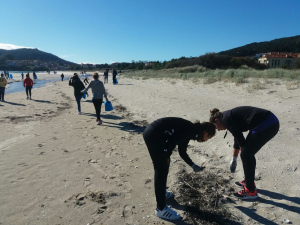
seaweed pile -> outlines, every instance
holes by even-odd
[[[229,181],[233,178],[231,177],[224,178],[225,173],[218,171],[218,173],[208,172],[207,171],[199,173],[192,173],[188,174],[183,170],[178,173],[178,177],[179,185],[177,191],[177,199],[179,203],[186,206],[186,220],[194,224],[205,224],[209,225],[222,224],[226,224],[230,221],[237,217],[232,215],[226,207],[225,204],[232,201],[229,196],[233,195],[234,189],[230,186]]]

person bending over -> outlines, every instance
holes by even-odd
[[[217,109],[212,109],[210,112],[210,122],[215,124],[216,128],[219,130],[229,130],[234,137],[233,156],[230,166],[231,173],[235,172],[237,164],[237,158],[241,150],[241,158],[243,166],[245,179],[243,181],[234,183],[238,186],[244,189],[235,194],[236,197],[242,199],[254,199],[258,197],[256,187],[254,182],[256,163],[255,154],[269,141],[276,135],[279,129],[279,121],[273,113],[267,110],[249,106],[241,106],[222,112]],[[249,131],[248,135],[244,139],[243,132]]]
[[[165,200],[173,196],[172,192],[166,190],[167,176],[168,176],[170,161],[170,157],[174,148],[178,145],[178,152],[181,157],[188,165],[192,167],[195,172],[199,172],[203,169],[194,163],[187,154],[187,147],[190,140],[195,140],[199,142],[204,142],[213,137],[216,131],[214,124],[206,122],[201,123],[197,121],[193,123],[185,119],[173,117],[168,117],[159,119],[150,124],[145,130],[143,134],[143,137],[153,162],[154,168],[155,193],[157,205],[155,212],[156,216],[164,219],[175,220],[180,218],[179,214],[166,205]]]

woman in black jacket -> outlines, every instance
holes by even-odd
[[[83,98],[83,93],[81,93],[81,89],[82,91],[85,87],[81,80],[79,78],[77,73],[74,73],[73,77],[70,78],[69,83],[70,86],[73,86],[74,90],[74,93],[77,104],[78,110],[77,114],[80,115],[81,113],[81,107],[80,103],[82,96]]]
[[[144,139],[153,162],[155,174],[154,178],[155,182],[155,192],[157,204],[157,207],[155,211],[155,215],[161,218],[172,220],[179,219],[180,215],[165,204],[165,200],[173,196],[172,192],[166,192],[166,188],[167,176],[169,171],[170,157],[174,148],[178,145],[178,151],[181,157],[186,163],[192,167],[195,172],[199,172],[203,169],[195,164],[190,158],[187,153],[187,147],[190,140],[195,140],[199,142],[204,142],[211,138],[215,135],[215,128],[214,124],[206,122],[201,123],[197,121],[193,123],[182,118],[168,117],[159,119],[150,124],[145,130],[143,134]]]
[[[243,165],[245,180],[234,183],[238,186],[245,189],[234,195],[241,199],[254,199],[258,197],[256,187],[254,182],[256,163],[255,154],[270,140],[276,135],[279,129],[279,121],[273,113],[267,110],[249,106],[243,106],[222,112],[217,109],[210,110],[210,122],[215,124],[216,128],[219,130],[229,130],[234,137],[233,156],[230,166],[231,172],[235,172],[237,164],[237,156],[241,150],[241,158]],[[250,131],[245,139],[242,132],[246,131]]]

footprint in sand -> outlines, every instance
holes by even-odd
[[[126,224],[132,224],[133,222],[133,220],[132,215],[136,213],[135,211],[135,207],[133,205],[132,207],[128,205],[125,205],[123,209],[122,216],[123,218],[124,216]]]

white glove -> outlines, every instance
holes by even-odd
[[[230,169],[231,173],[234,173],[236,169],[237,165],[237,157],[234,157],[233,155],[233,157],[230,164]]]
[[[204,168],[205,167],[201,167],[195,164],[194,163],[192,167],[194,171],[195,172],[199,172],[203,170]]]

